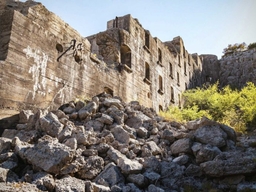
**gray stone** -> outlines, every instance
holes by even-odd
[[[105,166],[104,170],[93,180],[98,184],[104,185],[104,184],[111,188],[112,186],[119,185],[124,185],[125,179],[121,173],[118,167],[113,163],[109,163],[109,164]]]
[[[119,158],[117,161],[117,166],[121,168],[122,173],[127,174],[131,174],[138,173],[142,170],[143,166],[143,165],[139,163],[139,162],[135,160],[131,160],[127,158]]]
[[[39,132],[36,130],[20,130],[15,136],[19,138],[21,141],[29,143],[32,143],[36,141],[39,135]]]
[[[86,157],[84,165],[78,171],[79,178],[84,179],[93,179],[103,170],[104,166],[104,161],[101,157],[97,156],[91,156],[87,158]]]
[[[142,187],[146,186],[147,184],[147,182],[144,175],[142,174],[130,174],[127,178],[128,181],[133,183],[137,186],[141,188]]]
[[[196,141],[200,142],[204,144],[209,144],[213,146],[222,147],[226,145],[227,134],[217,125],[212,125],[214,126],[205,126],[198,128],[194,134]]]
[[[11,182],[18,181],[19,177],[13,172],[11,170],[0,167],[0,182]]]
[[[146,143],[150,150],[153,155],[156,155],[161,154],[162,150],[160,149],[154,141],[150,141],[146,142]]]
[[[143,127],[138,127],[140,128],[136,129],[137,136],[141,138],[147,138],[148,136],[148,130],[147,129]]]
[[[64,144],[72,149],[75,149],[73,150],[77,149],[77,142],[76,138],[70,138],[66,140],[65,140],[63,144]]]
[[[2,137],[0,137],[0,154],[8,152],[11,148],[12,146],[12,140],[8,138]]]
[[[171,150],[172,154],[176,155],[180,153],[191,153],[191,149],[192,141],[188,138],[182,138],[184,139],[180,139],[174,142],[171,146]]]
[[[37,144],[31,147],[26,149],[21,156],[23,156],[27,161],[33,165],[33,166],[38,167],[49,173],[58,174],[63,167],[72,160],[74,153],[70,148],[65,145],[58,143],[58,141],[56,138],[52,138],[49,136],[45,136],[40,139],[39,140]]]
[[[58,136],[62,130],[64,126],[64,125],[60,123],[57,116],[51,112],[49,112],[46,116],[39,119],[40,130],[44,131],[44,132],[53,137],[58,137]]]
[[[96,119],[98,121],[104,124],[111,125],[113,123],[114,119],[108,115],[103,113],[102,112],[102,116]]]
[[[122,126],[115,126],[115,127],[111,129],[111,133],[114,135],[115,139],[121,143],[126,144],[128,144],[130,139],[130,134],[125,130],[124,130]]]
[[[180,156],[179,156],[173,159],[173,162],[179,164],[179,165],[183,165],[187,163],[189,160],[189,156],[187,155],[182,155]]]
[[[146,172],[142,174],[145,176],[145,179],[146,177],[149,182],[150,183],[152,183],[150,184],[157,182],[160,178],[162,176],[157,173],[152,171],[150,172],[146,171]]]
[[[238,184],[237,188],[237,192],[255,192],[256,190],[256,183],[252,183],[244,182],[246,183],[242,183]]]
[[[171,142],[171,143],[175,141],[174,135],[172,131],[168,129],[165,129],[162,134],[162,139],[165,139]]]
[[[86,192],[85,189],[85,181],[80,179],[75,178],[68,175],[60,179],[57,179],[55,182],[55,191],[58,192],[69,192],[73,191],[80,192]]]
[[[155,186],[156,185],[150,184],[148,187],[148,192],[164,192],[166,191],[160,188]]]
[[[35,114],[30,110],[22,110],[19,114],[19,123],[22,124],[28,123],[30,116],[33,116]]]
[[[224,152],[216,156],[214,160],[205,162],[200,164],[200,166],[204,173],[207,175],[215,177],[227,176],[231,175],[244,174],[252,173],[256,171],[256,160],[255,162],[256,157],[255,152],[245,152],[236,151],[232,152]]]
[[[186,168],[185,173],[187,176],[201,176],[202,174],[202,172],[200,166],[194,165],[195,164],[191,164]]]
[[[221,153],[221,151],[218,147],[209,145],[210,144],[204,145],[200,143],[195,142],[192,147],[193,154],[194,154],[196,158],[196,162],[199,163],[200,163],[213,160],[217,155]]]
[[[71,137],[73,129],[73,126],[70,124],[68,124],[68,126],[67,124],[59,134],[58,137],[59,142],[61,142],[61,143],[66,139],[70,137]]]
[[[55,181],[52,175],[44,172],[39,172],[35,174],[33,174],[33,178],[32,178],[33,180],[32,184],[35,184],[38,188],[42,190],[53,191],[55,188]]]
[[[2,134],[2,137],[12,139],[15,137],[18,132],[18,130],[12,129],[5,129]]]

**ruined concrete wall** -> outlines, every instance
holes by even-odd
[[[209,54],[205,55],[200,55],[200,57],[203,62],[202,68],[203,66],[202,73],[202,80],[208,84],[212,84],[217,82],[219,80],[220,76],[220,63],[216,55],[212,55]]]
[[[153,38],[150,34],[150,32],[144,29],[137,19],[133,18],[129,15],[121,17],[117,17],[107,23],[107,31],[103,32],[87,37],[92,44],[91,51],[102,59],[110,66],[120,66],[124,68],[122,72],[122,77],[123,83],[119,86],[124,86],[125,93],[123,97],[127,99],[138,100],[144,105],[152,107],[158,111],[160,109],[165,109],[170,105],[181,105],[181,93],[188,88],[192,88],[201,83],[200,74],[202,70],[202,64],[199,57],[197,59],[197,63],[194,59],[187,51],[184,46],[183,40],[179,37],[175,38],[171,41],[163,43],[157,38]],[[131,54],[129,70],[122,59],[122,50],[125,46]],[[149,74],[146,74],[147,67],[149,70]],[[197,74],[194,72],[196,71],[200,72]]]
[[[256,48],[249,50],[241,52],[236,52],[223,57],[220,60],[220,74],[219,72],[220,80],[220,84],[221,86],[230,85],[231,87],[238,88],[242,88],[245,84],[246,86],[246,82],[252,82],[256,84]]]
[[[46,108],[52,104],[56,107],[77,97],[89,97],[100,93],[104,91],[104,87],[114,87],[116,83],[111,80],[117,78],[119,74],[106,68],[97,58],[93,60],[93,56],[89,52],[90,48],[90,44],[88,40],[84,38],[76,31],[54,14],[45,9],[46,8],[40,4],[35,5],[28,5],[26,14],[22,14],[16,7],[8,8],[8,10],[1,14],[1,17],[13,17],[10,30],[5,33],[9,34],[8,52],[5,60],[0,62],[1,74],[0,104],[1,108],[9,108],[20,109],[25,107],[38,108]],[[76,39],[76,45],[65,54],[57,62],[57,58],[68,48],[69,48],[73,39]],[[75,61],[75,55],[80,55],[81,61]],[[60,52],[56,48],[60,44],[64,51]],[[82,43],[81,50],[77,47],[78,43]]]

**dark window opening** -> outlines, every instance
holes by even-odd
[[[112,97],[114,92],[113,91],[113,90],[108,87],[104,87],[104,92],[106,92],[106,93],[111,95]]]
[[[181,98],[180,94],[178,94],[178,98],[179,108],[181,108]]]
[[[162,62],[162,53],[160,49],[158,47],[158,62],[156,63],[161,64]]]
[[[159,112],[164,110],[163,109],[163,108],[160,104],[159,106]]]
[[[208,76],[206,76],[206,82],[211,82],[212,81],[212,77]]]
[[[181,60],[179,55],[178,58],[178,64],[181,68]]]
[[[145,63],[145,78],[149,80],[150,80],[150,68],[148,63]]]
[[[129,47],[125,45],[121,46],[121,63],[127,66],[131,69],[131,51]]]
[[[163,80],[161,76],[159,74],[159,88],[158,93],[163,94]]]
[[[187,75],[187,66],[185,61],[184,64],[184,74]]]
[[[150,43],[149,38],[149,33],[145,31],[145,46],[149,49],[150,44],[149,41]]]
[[[63,52],[63,46],[62,45],[58,43],[57,45],[56,43],[56,48],[58,52],[59,53]]]
[[[186,82],[185,84],[185,90],[189,89],[188,88],[188,86]]]
[[[118,28],[118,18],[117,16],[114,20],[113,24],[113,28]]]
[[[145,63],[145,75],[144,82],[148,83],[146,84],[151,84],[150,77],[150,67],[148,63]]]
[[[180,86],[180,82],[179,73],[177,71],[177,85]]]
[[[174,99],[174,90],[172,86],[171,89],[171,102],[174,103],[175,102]]]
[[[173,80],[173,67],[171,63],[169,63],[169,68],[170,76]]]

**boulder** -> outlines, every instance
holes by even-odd
[[[176,155],[182,153],[191,153],[191,150],[192,142],[190,138],[182,138],[184,139],[180,139],[174,142],[171,146],[171,150],[172,154]]]
[[[85,181],[80,179],[74,178],[76,177],[72,177],[68,175],[60,179],[57,179],[55,182],[55,192],[68,192],[72,191],[81,192],[88,192],[85,189]]]
[[[227,134],[221,129],[219,125],[212,125],[208,126],[205,126],[198,128],[194,134],[195,140],[198,142],[205,144],[209,144],[213,146],[222,147],[226,145]]]
[[[25,150],[21,156],[22,157],[34,166],[39,168],[49,173],[58,174],[63,167],[72,160],[74,152],[68,147],[66,145],[59,143],[57,139],[46,135],[40,139],[39,140],[37,144]]]

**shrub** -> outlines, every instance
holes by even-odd
[[[183,93],[183,97],[185,101],[184,107],[180,109],[176,107],[170,107],[167,112],[162,112],[159,114],[168,120],[175,120],[179,122],[183,122],[193,120],[205,116],[215,121],[225,124],[234,128],[238,132],[245,132],[247,127],[252,125],[256,123],[256,86],[252,83],[248,83],[243,89],[239,90],[231,89],[228,85],[222,89],[218,89],[218,82],[216,84],[206,87],[189,90]]]

